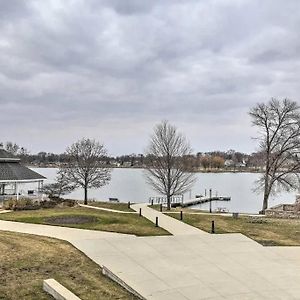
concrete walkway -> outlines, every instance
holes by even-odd
[[[117,210],[113,209],[104,208],[95,206],[80,204],[78,205],[84,208],[87,208],[99,210],[110,212],[118,213],[123,214],[136,214],[136,212],[124,211]]]
[[[212,235],[198,231],[194,234],[189,227],[178,225],[179,221],[172,222],[162,217],[164,224],[169,227],[173,224],[176,229],[172,230],[175,236],[139,237],[114,233],[32,224],[25,224],[16,222],[0,221],[0,230],[14,231],[48,236],[67,240],[101,266],[105,266],[119,278],[145,298],[151,300],[173,300],[186,299],[190,300],[209,299],[213,300],[226,299],[230,300],[263,299],[300,299],[300,247],[264,247],[250,239],[240,234]],[[153,218],[152,212],[142,207],[149,218]]]
[[[189,235],[202,234],[207,235],[207,233],[201,230],[189,225],[179,221],[160,212],[151,208],[146,204],[135,204],[131,205],[132,210],[133,208],[137,213],[141,208],[142,210],[142,215],[146,218],[150,220],[151,222],[155,223],[156,219],[157,216],[159,221],[159,226],[163,228],[175,236],[180,235]]]

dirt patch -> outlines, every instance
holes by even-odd
[[[49,217],[44,219],[44,220],[46,223],[55,224],[79,224],[92,223],[97,221],[97,218],[93,216],[57,216],[55,217]]]

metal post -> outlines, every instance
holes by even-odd
[[[153,206],[153,198],[151,201],[151,206]]]
[[[160,212],[162,212],[162,204],[160,204]]]
[[[210,205],[209,206],[209,212],[212,213],[212,203],[211,205],[212,199],[212,189],[210,189],[209,192],[209,199],[210,197],[209,201]]]
[[[156,225],[154,226],[158,227],[158,217],[156,217]]]
[[[139,212],[139,216],[142,216],[142,209],[140,207]]]
[[[180,214],[180,220],[183,220],[183,211],[181,211]]]
[[[211,232],[212,234],[215,233],[215,225],[214,221],[212,221],[211,228]]]
[[[130,201],[128,201],[128,210],[130,207]]]

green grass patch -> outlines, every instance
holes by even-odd
[[[88,202],[88,205],[97,207],[111,209],[128,212],[134,212],[134,210],[130,208],[128,208],[128,203],[119,203],[111,202],[95,201],[92,201]]]
[[[69,289],[79,297],[84,300],[107,299],[137,300],[137,298],[129,293],[107,277],[103,276],[101,268],[69,243],[51,238],[41,237],[32,235],[0,231],[0,274],[1,278],[0,291],[0,299],[13,300],[35,300],[54,299],[42,290],[42,283],[44,279],[53,278]]]
[[[300,220],[265,218],[258,218],[253,219],[253,217],[240,216],[236,219],[228,216],[221,216],[206,214],[184,214],[183,221],[189,224],[207,232],[211,232],[211,223],[213,219],[215,222],[215,232],[220,234],[227,233],[241,233],[265,246],[300,246]],[[180,217],[179,213],[173,213],[168,215],[177,219]]]
[[[196,213],[194,212],[208,213],[210,212],[206,212],[208,211],[197,209],[192,209],[188,207],[183,208],[179,206],[179,207],[174,208],[172,207],[170,211],[168,211],[166,205],[163,205],[162,208],[162,212],[170,212],[174,213],[182,211],[185,212]],[[155,210],[160,211],[160,204],[155,204],[153,205],[149,204],[149,207]]]
[[[155,226],[152,222],[143,217],[141,217],[137,214],[125,214],[96,210],[91,208],[75,207],[70,208],[59,208],[43,209],[32,211],[16,211],[4,214],[0,214],[0,219],[4,220],[40,224],[54,225],[85,229],[106,231],[137,235],[138,236],[168,235],[169,233],[163,229]]]

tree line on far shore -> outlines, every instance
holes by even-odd
[[[264,170],[256,184],[256,190],[263,192],[262,214],[268,207],[268,202],[270,195],[283,191],[299,190],[300,184],[300,108],[297,103],[288,99],[279,100],[272,99],[267,103],[259,103],[249,110],[249,114],[252,120],[252,124],[258,129],[257,137],[259,152],[255,153],[252,158]],[[180,133],[175,126],[165,120],[155,126],[144,155],[140,155],[145,172],[145,177],[152,188],[167,198],[167,208],[171,209],[171,197],[182,194],[191,189],[195,181],[195,175],[192,171],[201,164],[204,169],[211,167],[220,168],[225,166],[225,159],[219,152],[212,155],[193,155],[191,147],[184,134]],[[104,145],[94,140],[84,138],[69,146],[60,161],[57,182],[46,187],[49,193],[59,192],[59,195],[70,192],[72,189],[80,187],[84,189],[84,201],[86,205],[88,198],[88,189],[101,187],[109,183],[111,171],[109,167],[107,151]],[[27,150],[12,143],[6,143],[6,149],[15,155],[28,156]],[[237,155],[234,151],[228,154],[237,159]],[[245,165],[245,158],[241,153],[240,157]]]
[[[243,153],[231,149],[227,151],[223,151],[197,152],[196,154],[192,153],[186,157],[186,163],[188,168],[192,171],[210,171],[229,170],[236,171],[240,170],[247,171],[260,171],[264,166],[261,162],[261,153],[257,152],[250,154]],[[16,143],[12,142],[5,142],[3,145],[4,149],[21,159],[22,163],[35,167],[59,167],[60,164],[68,161],[68,154],[66,153],[57,154],[43,151],[32,155],[26,148],[20,146]],[[116,156],[105,155],[99,159],[108,167],[141,168],[145,168],[148,160],[147,154],[138,154],[132,153],[132,154]]]

